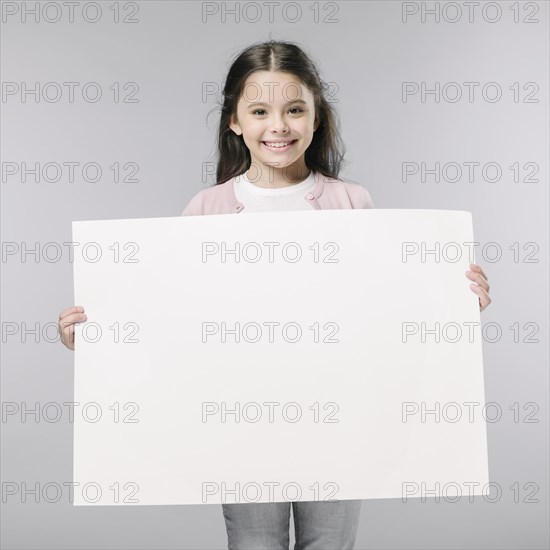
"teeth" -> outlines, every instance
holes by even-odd
[[[277,144],[276,144],[268,142],[264,142],[268,147],[279,148],[284,147],[293,142],[291,141],[283,143]]]

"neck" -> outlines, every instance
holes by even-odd
[[[288,187],[304,181],[310,174],[310,170],[305,166],[298,171],[294,170],[286,171],[286,174],[282,170],[271,167],[267,170],[262,171],[260,177],[256,176],[251,177],[250,170],[246,171],[247,178],[257,186],[264,188],[279,188]],[[252,172],[257,172],[257,170],[253,170]]]

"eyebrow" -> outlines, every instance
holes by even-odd
[[[285,102],[285,105],[295,104],[298,103],[306,105],[308,104],[302,99],[295,99],[297,100]],[[258,103],[253,103],[248,106],[248,108],[252,108],[258,106],[268,107],[270,105],[262,102],[256,102]]]

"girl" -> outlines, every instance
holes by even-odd
[[[227,76],[218,135],[217,184],[194,195],[181,215],[204,215],[275,210],[374,208],[369,192],[360,185],[338,179],[343,157],[335,114],[324,96],[325,85],[309,57],[294,43],[270,41],[246,48],[234,61]],[[296,549],[350,549],[354,547],[361,506],[360,499],[322,502],[292,502],[295,529]],[[222,504],[230,549],[289,549],[290,502]],[[62,311],[59,318],[59,328],[62,343],[74,351],[74,324],[87,320],[83,307],[75,307]],[[487,278],[479,265],[470,264],[471,270],[465,274],[472,282],[471,289],[478,297],[481,312],[491,303]]]

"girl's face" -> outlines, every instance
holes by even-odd
[[[251,160],[262,172],[260,179],[266,181],[265,176],[273,170],[279,178],[284,167],[286,179],[303,176],[308,170],[305,164],[304,155],[313,138],[313,133],[318,127],[315,113],[313,96],[307,87],[301,83],[295,75],[282,72],[258,71],[248,77],[237,106],[237,115],[231,117],[230,127],[238,135],[243,135],[243,139],[251,154]],[[282,148],[269,147],[274,141],[276,145],[285,144]]]

